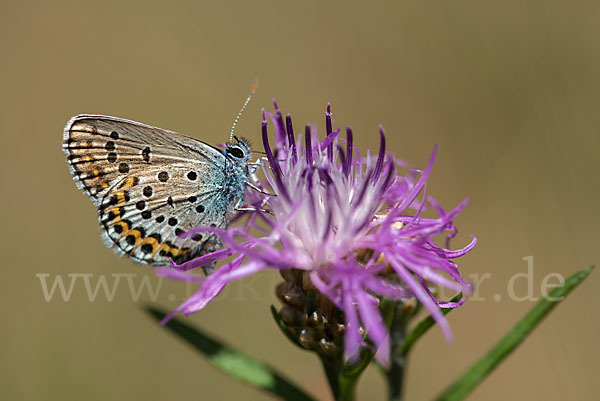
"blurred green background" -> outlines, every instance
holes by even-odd
[[[188,134],[212,143],[225,142],[232,122],[254,78],[260,78],[259,90],[239,124],[239,132],[260,145],[260,108],[270,108],[274,96],[285,112],[291,112],[297,127],[314,122],[323,132],[325,104],[331,101],[336,125],[352,125],[359,148],[378,149],[377,124],[386,127],[389,150],[415,165],[424,166],[435,143],[441,147],[428,189],[448,209],[470,195],[470,204],[457,220],[461,233],[454,246],[464,246],[473,232],[480,240],[475,250],[458,262],[465,276],[490,274],[479,286],[478,298],[449,315],[457,342],[448,345],[436,328],[414,349],[407,379],[406,400],[428,400],[435,396],[518,320],[534,303],[511,299],[507,290],[511,276],[528,271],[525,257],[534,256],[533,296],[540,296],[542,282],[549,273],[568,275],[598,261],[600,114],[600,3],[593,1],[464,1],[306,2],[6,1],[0,2],[0,134],[0,172],[3,214],[0,355],[0,398],[14,400],[130,400],[271,399],[222,375],[141,311],[151,300],[147,290],[134,302],[124,277],[110,303],[102,292],[90,303],[80,275],[68,303],[58,293],[46,303],[39,274],[46,274],[49,286],[59,274],[69,286],[69,274],[90,274],[93,287],[102,273],[113,283],[113,274],[136,274],[132,281],[137,288],[146,276],[154,288],[160,283],[150,270],[116,256],[101,243],[94,208],[72,181],[60,147],[63,126],[71,116],[85,112],[128,118]],[[599,400],[598,376],[600,321],[597,271],[470,397],[474,400]],[[266,273],[232,286],[216,301],[190,321],[278,367],[323,399],[331,397],[316,358],[291,346],[275,327],[268,310],[278,279],[277,273]],[[359,399],[385,399],[385,386],[377,372],[370,369],[359,384]],[[155,305],[173,309],[186,294],[185,284],[163,281]],[[515,280],[515,294],[525,296],[529,288],[526,279]]]

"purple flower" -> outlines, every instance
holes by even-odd
[[[353,144],[353,135],[350,128],[346,128],[346,140],[339,137],[340,129],[333,130],[329,104],[326,115],[326,137],[321,141],[308,124],[303,135],[295,136],[290,115],[284,120],[275,102],[275,115],[263,111],[262,134],[266,158],[261,164],[266,177],[265,184],[275,196],[265,195],[255,191],[247,191],[246,202],[255,206],[256,212],[250,212],[244,225],[223,230],[203,227],[190,231],[186,235],[209,231],[220,235],[226,248],[170,268],[160,269],[158,273],[176,279],[201,281],[200,289],[173,312],[167,319],[182,310],[186,315],[204,308],[230,281],[243,278],[264,269],[295,269],[308,275],[313,286],[343,312],[345,328],[344,348],[348,357],[356,356],[368,339],[375,347],[377,360],[384,365],[388,363],[390,351],[389,336],[379,308],[382,299],[406,300],[414,297],[426,307],[440,326],[448,340],[452,339],[450,328],[439,308],[454,308],[464,303],[441,303],[433,295],[427,283],[460,291],[469,291],[470,286],[461,276],[452,260],[465,254],[475,246],[476,238],[460,250],[447,250],[449,240],[457,233],[452,220],[466,206],[466,200],[447,213],[431,198],[426,206],[426,182],[432,170],[437,148],[433,152],[424,170],[410,170],[402,175],[399,170],[405,166],[386,151],[384,130],[380,128],[380,148],[377,156],[360,154]],[[231,257],[222,267],[206,278],[192,277],[184,272]],[[437,214],[437,218],[421,218],[421,213],[429,204]],[[272,147],[267,131],[267,116],[276,128]],[[444,247],[436,246],[433,237],[446,234],[447,241]],[[250,228],[259,229],[260,237],[249,234]]]

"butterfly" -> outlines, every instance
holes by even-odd
[[[163,129],[120,118],[98,115],[79,115],[71,118],[65,126],[62,145],[73,177],[78,187],[89,196],[97,209],[102,238],[108,247],[140,263],[158,265],[168,265],[171,259],[177,264],[222,248],[222,244],[217,235],[208,232],[200,233],[190,237],[181,237],[184,232],[197,227],[208,226],[226,228],[237,208],[242,204],[246,184],[254,187],[249,180],[252,170],[249,161],[252,150],[247,140],[233,135],[236,123],[254,92],[254,87],[236,118],[232,129],[229,143],[222,149],[193,138]]]

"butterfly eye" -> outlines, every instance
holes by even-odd
[[[244,153],[242,149],[236,146],[237,147],[233,147],[227,148],[227,152],[231,155],[236,158],[242,158],[244,157]]]

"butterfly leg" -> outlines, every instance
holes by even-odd
[[[266,191],[262,189],[248,181],[246,181],[245,184],[246,185],[256,191],[262,194],[272,196],[276,196],[276,194],[273,194]]]
[[[255,162],[250,162],[246,163],[250,166],[251,166],[249,170],[249,175],[251,176],[255,175],[255,174],[258,169],[263,163],[265,160],[266,162],[266,158],[263,157],[256,160],[258,161]]]
[[[239,211],[242,212],[246,211],[251,212],[260,212],[268,214],[274,214],[270,211],[265,209],[259,208],[252,206],[242,206],[242,200],[240,200],[236,205],[234,208],[235,211]]]

